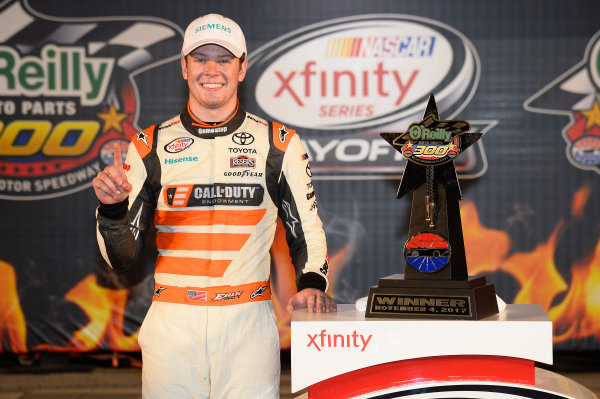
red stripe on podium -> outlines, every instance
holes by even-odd
[[[308,399],[345,399],[390,388],[412,385],[462,381],[499,382],[535,385],[535,365],[533,360],[496,356],[464,355],[466,356],[446,356],[411,359],[381,364],[350,372],[316,383],[308,388]]]

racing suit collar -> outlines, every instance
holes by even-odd
[[[212,124],[201,121],[192,114],[189,108],[189,104],[187,104],[180,116],[183,127],[192,134],[200,138],[213,138],[218,136],[222,136],[230,134],[238,129],[244,121],[246,116],[246,112],[238,101],[236,110],[234,112],[227,120],[217,124]]]

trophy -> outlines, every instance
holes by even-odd
[[[494,286],[486,283],[485,277],[469,278],[468,274],[460,214],[459,201],[462,198],[453,159],[482,137],[482,133],[469,133],[470,123],[462,120],[440,120],[434,97],[431,94],[422,121],[411,124],[406,132],[394,133],[381,133],[382,137],[408,160],[397,194],[398,199],[413,191],[409,231],[409,238],[404,246],[405,274],[397,274],[379,279],[377,287],[370,287],[365,316],[392,318],[479,319],[498,313],[498,309]]]

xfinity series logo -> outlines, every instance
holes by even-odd
[[[566,157],[573,166],[583,170],[591,170],[600,174],[600,30],[592,37],[587,46],[583,60],[525,101],[524,108],[528,111],[569,116],[570,121],[561,131],[566,144]]]
[[[172,141],[164,147],[165,151],[171,153],[176,153],[180,152],[184,150],[192,145],[194,141],[192,138],[186,137],[182,137],[176,139]]]
[[[9,200],[42,199],[64,196],[84,189],[91,185],[91,179],[108,164],[113,162],[113,148],[117,143],[125,156],[129,140],[141,129],[137,126],[138,106],[138,94],[133,78],[138,72],[168,61],[154,57],[154,46],[163,45],[176,49],[180,42],[181,29],[170,22],[147,18],[141,21],[129,18],[64,18],[42,15],[24,1],[4,1],[0,7],[1,35],[0,58],[0,198]]]
[[[463,35],[450,26],[437,21],[409,15],[391,14],[372,14],[330,20],[301,28],[264,45],[252,53],[248,80],[255,83],[255,98],[261,109],[273,119],[290,126],[304,128],[303,143],[310,156],[316,179],[363,178],[386,175],[399,177],[404,168],[405,160],[379,137],[378,133],[384,131],[403,131],[415,120],[420,120],[430,94],[434,93],[440,104],[440,114],[449,119],[457,115],[470,101],[478,84],[480,71],[479,57],[472,43]],[[456,165],[459,175],[473,177],[481,175],[485,170],[486,163],[482,145],[473,146],[472,156],[465,157]],[[489,128],[493,121],[474,121],[472,126],[480,132]]]
[[[382,14],[378,15],[364,15],[327,21],[297,30],[259,48],[252,55],[252,65],[262,72],[257,78],[255,96],[261,108],[275,119],[299,127],[315,129],[342,129],[365,128],[401,121],[412,122],[425,106],[429,94],[433,93],[446,108],[440,110],[445,117],[463,107],[472,94],[478,81],[479,63],[474,47],[464,36],[450,27],[436,21],[407,15]]]

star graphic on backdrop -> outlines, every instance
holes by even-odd
[[[118,113],[115,108],[112,103],[109,108],[108,112],[102,113],[98,113],[97,116],[104,121],[103,133],[113,128],[119,132],[124,132],[121,124],[123,120],[127,117],[127,113]]]
[[[401,198],[405,194],[414,190],[426,182],[426,168],[430,167],[435,168],[435,173],[439,179],[445,186],[455,190],[460,200],[461,196],[455,169],[454,162],[450,161],[443,164],[432,166],[425,166],[417,163],[409,158],[405,168],[397,194],[397,198]],[[440,120],[434,96],[430,95],[428,103],[422,121],[410,125],[422,125],[433,131],[437,127],[441,128],[451,133],[451,140],[458,136],[458,143],[455,149],[459,154],[465,150],[482,137],[482,133],[467,133],[470,129],[470,125],[467,121],[457,120]],[[407,144],[414,144],[410,137],[410,126],[406,132],[380,133],[380,136],[384,139],[398,151],[402,153],[402,148]]]
[[[581,113],[585,116],[587,120],[586,125],[586,129],[588,129],[596,125],[600,126],[600,107],[597,101],[594,101],[592,108],[588,110],[581,111]]]

